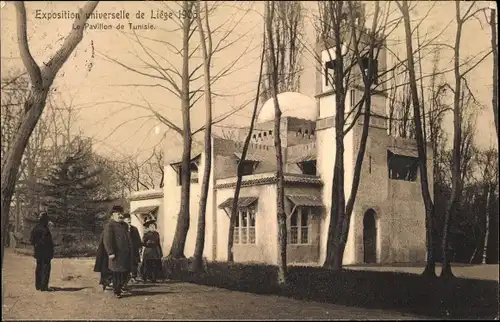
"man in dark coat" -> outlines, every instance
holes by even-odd
[[[96,255],[96,259],[94,267],[94,272],[99,272],[101,274],[99,284],[102,285],[103,291],[111,284],[112,278],[112,273],[109,269],[109,264],[108,255],[105,249],[103,239],[104,233],[102,233],[100,239],[99,244]]]
[[[53,291],[49,287],[49,283],[51,267],[51,261],[54,255],[54,245],[49,227],[48,228],[49,220],[47,212],[42,212],[39,217],[39,223],[35,226],[31,232],[30,241],[34,248],[34,256],[36,260],[35,281],[35,286],[37,290],[44,291]]]
[[[112,210],[112,220],[105,226],[103,234],[103,242],[105,250],[108,255],[108,267],[112,273],[113,283],[113,292],[117,298],[121,298],[122,291],[127,275],[131,269],[131,264],[132,246],[129,233],[123,221],[123,208],[120,206],[114,206]]]
[[[132,259],[131,266],[131,271],[129,276],[126,282],[125,287],[131,278],[134,282],[137,277],[137,271],[138,265],[140,261],[140,256],[142,248],[142,240],[139,232],[137,228],[131,224],[131,215],[128,213],[124,213],[124,221],[127,225],[127,228],[129,232],[132,246],[132,250],[131,259]]]

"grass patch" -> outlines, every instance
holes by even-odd
[[[192,273],[189,268],[189,260],[173,260],[164,261],[164,270],[169,278],[182,281],[216,287],[259,294],[275,294],[305,300],[311,300],[358,307],[389,310],[445,319],[467,318],[476,319],[498,317],[499,283],[495,281],[478,280],[457,278],[447,281],[439,279],[428,279],[419,275],[406,273],[345,270],[336,273],[320,267],[289,266],[290,288],[280,289],[277,283],[277,267],[272,265],[217,262],[206,262],[202,273]]]

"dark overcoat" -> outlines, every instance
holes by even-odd
[[[38,260],[49,260],[53,259],[54,255],[54,245],[51,232],[47,225],[42,224],[44,223],[40,223],[35,226],[31,232],[30,241],[34,248],[34,257]]]
[[[143,239],[143,244],[145,248],[143,254],[143,261],[145,261],[151,259],[161,259],[163,256],[162,250],[160,242],[160,237],[158,232],[154,231],[149,231],[144,234]]]
[[[102,233],[100,238],[99,245],[97,250],[96,259],[94,267],[94,272],[100,272],[106,274],[111,272],[108,265],[109,264],[108,255],[106,251],[104,246],[103,239],[104,233]]]
[[[129,233],[126,224],[114,221],[110,221],[105,227],[103,233],[103,242],[105,251],[108,255],[115,255],[115,259],[109,259],[108,268],[114,272],[128,272],[131,270],[132,256],[132,245]]]
[[[132,265],[137,265],[140,260],[140,251],[142,248],[142,240],[140,236],[140,234],[138,230],[135,226],[131,225],[130,226],[130,235],[132,247]]]

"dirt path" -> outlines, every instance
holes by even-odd
[[[413,319],[417,317],[399,313],[353,307],[347,307],[322,303],[300,301],[276,296],[258,295],[184,283],[168,282],[157,284],[134,285],[132,295],[116,300],[110,292],[103,292],[98,285],[98,274],[92,271],[93,259],[55,259],[52,264],[51,285],[59,290],[51,293],[36,291],[34,287],[34,258],[17,254],[8,249],[5,255],[5,264],[2,276],[4,299],[2,314],[2,320],[66,319],[192,319],[292,319],[297,320],[332,319]]]

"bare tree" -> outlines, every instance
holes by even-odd
[[[204,134],[204,170],[199,204],[198,225],[194,255],[193,270],[200,270],[202,266],[202,259],[205,242],[206,210],[210,179],[212,162],[212,102],[211,79],[211,56],[208,55],[213,51],[212,36],[209,21],[209,12],[207,3],[205,1],[205,29],[203,25],[201,15],[202,14],[200,1],[196,2],[197,19],[197,25],[199,33],[203,63],[205,90],[204,94],[206,114]]]
[[[82,39],[83,35],[84,26],[90,15],[94,10],[99,2],[95,1],[87,2],[84,7],[80,9],[79,14],[72,27],[71,31],[66,38],[62,46],[50,60],[41,68],[36,63],[31,54],[27,38],[27,31],[26,10],[23,1],[15,2],[17,17],[17,22],[18,44],[22,61],[27,70],[30,77],[31,85],[30,92],[26,101],[21,123],[18,129],[12,146],[7,153],[2,171],[1,180],[1,194],[2,198],[1,205],[1,220],[2,234],[7,234],[10,207],[20,163],[30,136],[38,121],[42,114],[50,88],[58,72]],[[3,266],[4,245],[2,242],[2,264]]]
[[[479,223],[479,233],[476,238],[476,245],[470,260],[470,263],[487,263],[487,256],[490,222],[493,222],[490,217],[497,215],[492,209],[491,205],[495,197],[496,189],[498,186],[498,164],[497,159],[498,152],[494,149],[489,149],[484,151],[477,151],[477,156],[475,164],[476,166],[475,172],[479,174],[479,177],[473,179],[473,185],[480,188],[480,201],[478,215],[481,218],[475,218]]]
[[[425,206],[426,219],[427,251],[427,258],[426,267],[423,274],[426,276],[435,276],[435,261],[433,243],[433,232],[434,204],[431,198],[428,185],[427,168],[427,159],[420,112],[420,103],[418,93],[417,82],[415,70],[414,56],[413,55],[412,32],[410,24],[410,15],[407,1],[402,1],[402,3],[396,2],[403,16],[406,39],[407,65],[409,76],[409,81],[411,89],[411,94],[414,116],[415,130],[417,145],[421,183],[421,189]]]
[[[303,35],[303,27],[304,21],[302,5],[300,1],[279,1],[274,4],[276,13],[272,22],[271,21],[275,39],[275,49],[276,65],[278,69],[278,93],[289,91],[295,91],[299,90],[300,76],[302,72],[302,67],[300,61],[300,55],[303,49],[303,45],[300,40]],[[272,86],[267,79],[263,81],[261,92],[261,102],[264,103],[271,97]],[[266,72],[271,72],[271,62],[266,58],[265,66]]]
[[[462,86],[468,87],[466,76],[471,70],[485,59],[491,52],[491,50],[484,55],[476,64],[464,70],[460,69],[461,55],[461,41],[463,28],[466,22],[475,16],[479,12],[484,10],[484,8],[476,9],[476,3],[472,2],[468,7],[462,16],[460,1],[455,2],[457,28],[455,36],[455,43],[453,47],[454,55],[454,78],[455,82],[454,87],[448,86],[454,95],[453,98],[453,118],[454,122],[452,160],[452,185],[451,194],[446,211],[444,223],[442,241],[443,263],[441,277],[446,278],[453,276],[450,262],[449,237],[448,239],[452,215],[457,209],[463,189],[463,179],[461,175],[461,166],[463,162],[462,149],[462,124],[463,120],[461,111],[466,103],[464,99],[464,92]],[[468,91],[473,99],[471,90]]]
[[[498,54],[497,33],[496,12],[495,8],[495,4],[491,4],[490,11],[490,24],[492,36],[491,34],[491,44],[493,56],[493,90],[492,105],[497,136],[498,136]]]
[[[267,37],[267,41],[269,48],[267,57],[270,64],[270,69],[268,72],[272,98],[273,98],[275,114],[274,117],[274,144],[276,152],[276,163],[277,167],[276,172],[277,182],[276,195],[277,218],[278,224],[278,241],[279,245],[278,260],[278,281],[279,285],[287,285],[288,281],[287,264],[287,238],[286,215],[284,209],[284,186],[283,163],[283,152],[281,144],[280,126],[281,120],[281,112],[278,99],[278,67],[275,52],[275,42],[273,32],[272,23],[275,13],[275,2],[266,1],[265,16],[265,25]]]
[[[353,211],[360,179],[361,166],[364,157],[371,115],[371,96],[384,81],[376,81],[392,70],[378,71],[375,65],[386,38],[399,23],[401,19],[389,21],[389,7],[383,15],[379,4],[375,2],[375,9],[371,29],[364,28],[365,14],[363,6],[358,2],[327,1],[319,3],[319,16],[318,38],[326,47],[335,50],[335,59],[328,49],[329,59],[334,63],[333,70],[335,75],[327,74],[328,82],[332,85],[335,97],[335,140],[336,144],[333,177],[331,216],[328,233],[327,250],[324,266],[339,271],[342,267],[343,256],[348,236],[351,215]],[[344,138],[358,122],[361,115],[363,122],[361,138],[354,171],[351,192],[347,204],[344,188]],[[346,94],[349,87],[361,87],[364,95],[356,102],[352,102],[351,109],[346,109]]]

